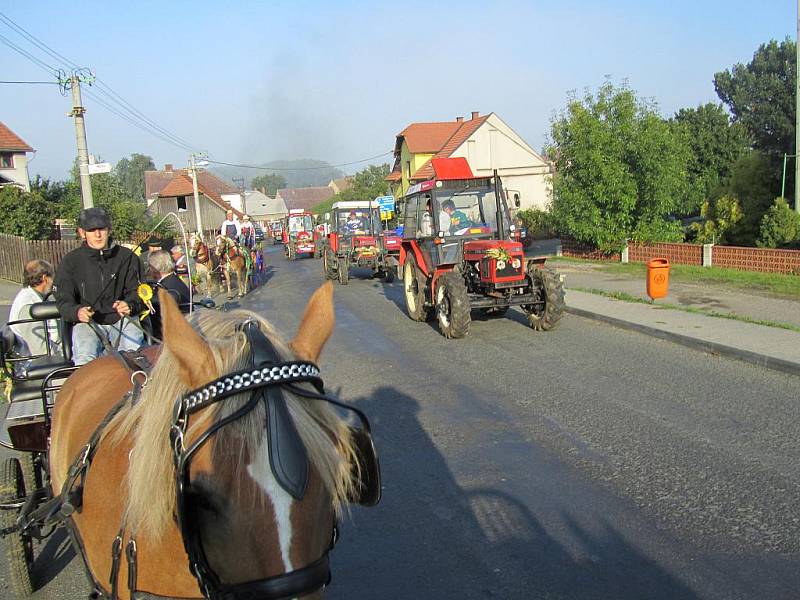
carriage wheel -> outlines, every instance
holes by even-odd
[[[8,534],[5,538],[6,553],[9,573],[13,586],[18,598],[25,598],[31,595],[34,589],[31,574],[31,569],[33,562],[33,542],[31,537],[18,531]],[[2,477],[0,481],[0,503],[7,503],[22,502],[25,498],[25,484],[20,461],[16,458],[7,458],[3,466]],[[14,526],[22,508],[14,510],[0,510],[0,527],[7,528]]]

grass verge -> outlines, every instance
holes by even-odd
[[[651,305],[659,309],[679,310],[679,311],[732,320],[800,332],[800,327],[790,324],[767,320],[762,320],[727,312],[722,312],[711,309],[703,309],[692,307],[681,306],[668,303],[662,303],[656,304],[646,299],[642,298],[623,292],[611,292],[594,288],[571,288],[578,291],[599,295],[622,301]]]
[[[761,291],[780,296],[796,299],[800,298],[800,276],[788,274],[752,272],[715,267],[703,267],[683,265],[671,265],[670,272],[671,281],[688,283],[725,285],[734,288],[752,291]],[[610,261],[600,261],[562,257],[554,257],[547,260],[562,264],[592,264],[600,271],[613,274],[635,276],[644,279],[646,272],[646,265],[639,263],[622,263]]]

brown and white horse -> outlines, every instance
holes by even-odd
[[[231,273],[236,274],[238,296],[242,297],[247,294],[249,263],[249,258],[234,241],[227,237],[220,235],[216,236],[215,251],[216,256],[219,257],[220,266],[225,276],[227,287],[227,296],[230,300],[233,297],[231,289]]]
[[[106,588],[113,565],[111,549],[122,523],[122,558],[118,563],[119,596],[128,600],[126,552],[131,531],[136,533],[136,589],[163,597],[202,598],[200,587],[190,571],[183,539],[174,516],[180,514],[171,436],[174,400],[229,373],[249,368],[254,356],[241,326],[244,319],[254,321],[282,360],[316,361],[334,326],[331,284],[318,289],[308,303],[296,337],[288,344],[281,340],[267,321],[249,311],[197,311],[189,324],[167,293],[160,291],[164,333],[163,350],[150,353],[156,363],[137,403],[127,403],[106,429],[83,482],[83,507],[72,515],[94,580]],[[209,431],[214,431],[187,467],[193,528],[202,543],[203,554],[221,586],[269,578],[303,568],[325,556],[331,542],[332,527],[344,501],[351,497],[358,480],[351,470],[357,455],[348,424],[326,403],[297,395],[308,383],[293,389],[280,388],[309,462],[307,485],[300,501],[282,489],[271,469],[266,400],[236,420],[223,421],[253,401],[243,392],[189,414],[183,445],[188,448]],[[60,391],[53,414],[50,462],[53,489],[61,490],[69,468],[105,415],[131,388],[131,375],[116,357],[102,357],[77,370]],[[322,590],[316,589],[303,597],[320,599]],[[251,597],[234,593],[224,597]]]
[[[205,282],[205,291],[206,295],[211,296],[213,291],[213,284],[212,275],[214,271],[214,267],[211,253],[208,247],[199,235],[194,235],[191,242],[190,255],[194,260],[194,264],[195,272],[200,280]]]

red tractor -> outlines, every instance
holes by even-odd
[[[388,255],[385,248],[379,209],[373,202],[363,201],[342,201],[333,204],[330,223],[330,232],[327,237],[327,242],[322,252],[324,273],[327,279],[338,279],[341,285],[347,285],[349,278],[349,271],[351,267],[367,268],[373,270],[373,276],[382,276],[387,283],[393,281],[397,260]]]
[[[283,222],[283,237],[285,253],[288,260],[294,260],[298,255],[305,254],[318,258],[320,254],[319,238],[314,226],[312,213],[299,209],[291,209]]]
[[[433,159],[436,179],[413,185],[405,195],[402,248],[400,257],[407,311],[411,320],[424,321],[436,317],[442,334],[448,338],[462,338],[469,332],[472,309],[481,310],[487,315],[504,315],[511,306],[519,306],[527,315],[530,326],[536,330],[550,330],[557,324],[564,310],[564,293],[560,276],[544,266],[545,258],[525,259],[521,243],[512,239],[515,228],[511,221],[499,177],[474,177],[465,159]]]

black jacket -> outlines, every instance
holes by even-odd
[[[66,255],[57,268],[54,281],[55,296],[60,313],[64,319],[70,322],[78,322],[77,312],[83,306],[94,308],[93,320],[101,324],[114,324],[121,319],[112,306],[116,300],[125,300],[130,307],[133,316],[142,310],[143,305],[138,297],[137,288],[140,281],[140,263],[132,251],[119,245],[110,239],[108,248],[101,250],[93,250],[86,243]]]
[[[183,312],[188,312],[188,306],[190,302],[190,295],[189,288],[176,274],[172,273],[165,277],[160,281],[155,284],[154,295],[155,293],[154,304],[157,299],[157,288],[162,288],[169,292],[176,301]]]

